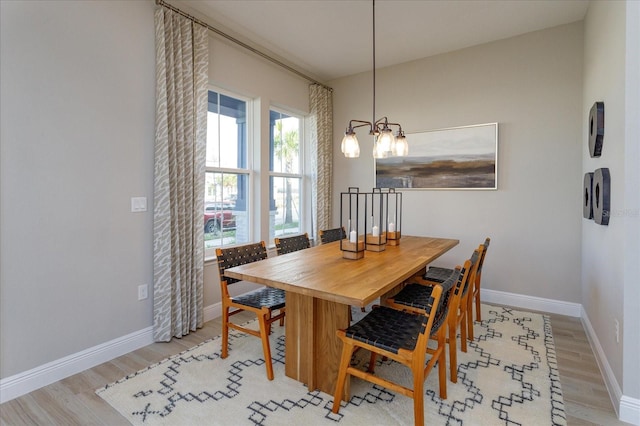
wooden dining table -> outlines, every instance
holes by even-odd
[[[409,236],[402,236],[399,246],[388,245],[380,252],[366,251],[363,259],[353,260],[343,258],[339,241],[333,242],[227,269],[225,275],[231,277],[286,290],[285,374],[307,385],[310,391],[318,389],[330,395],[334,393],[342,348],[341,342],[336,335],[336,330],[348,328],[350,319],[350,306],[364,307],[379,298],[383,301],[397,292],[401,284],[417,273],[423,271],[426,266],[459,243],[456,239]],[[349,379],[345,385],[345,399],[349,398]]]

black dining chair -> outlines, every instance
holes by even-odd
[[[333,403],[332,412],[338,414],[343,396],[347,375],[353,376],[402,394],[414,400],[414,417],[416,425],[424,425],[424,381],[437,362],[440,370],[440,397],[446,399],[446,387],[445,352],[440,345],[427,361],[428,342],[441,298],[442,288],[439,284],[433,288],[424,312],[418,313],[403,311],[383,306],[377,306],[363,318],[346,329],[337,331],[338,338],[342,340],[343,346]],[[413,373],[413,383],[411,387],[405,386],[391,380],[351,365],[351,359],[354,351],[360,348],[396,361],[408,367]]]
[[[307,233],[303,234],[289,237],[281,237],[283,238],[276,237],[274,241],[278,255],[289,253],[304,249],[310,248],[310,241]]]
[[[268,380],[273,380],[274,376],[270,348],[269,337],[271,325],[274,321],[280,320],[282,326],[285,313],[285,294],[283,290],[270,287],[265,287],[234,297],[230,296],[228,286],[241,280],[225,276],[226,269],[262,260],[267,258],[267,251],[264,241],[257,243],[227,248],[217,248],[216,252],[221,288],[222,310],[222,346],[221,359],[228,357],[229,328],[234,329],[261,338]],[[230,321],[230,317],[243,311],[253,312],[257,317],[259,324],[259,332]],[[274,311],[278,311],[278,315],[274,315]]]
[[[321,243],[324,244],[346,238],[346,232],[343,226],[338,228],[328,229],[319,231],[319,235],[321,240]]]
[[[474,268],[478,260],[473,258],[467,260],[462,267],[458,266],[449,272],[449,276],[441,283],[430,282],[418,277],[414,277],[411,284],[406,285],[403,289],[394,296],[386,300],[388,305],[397,309],[419,312],[425,311],[428,307],[427,301],[434,287],[441,284],[445,290],[450,289],[450,293],[444,293],[444,302],[445,308],[439,312],[437,323],[438,327],[442,322],[442,327],[436,330],[441,332],[443,337],[448,329],[448,337],[446,341],[449,345],[449,355],[450,379],[453,383],[457,383],[457,329],[461,328],[462,340],[461,346],[463,351],[467,352],[466,339],[466,329],[463,323],[466,318],[466,306],[462,305],[464,290],[469,286],[474,273]],[[444,285],[451,282],[453,276],[456,280],[455,285]],[[440,345],[439,336],[435,336]]]
[[[473,341],[474,337],[473,326],[473,305],[474,297],[477,297],[476,304],[476,308],[478,321],[480,321],[480,284],[478,280],[478,274],[481,270],[484,259],[490,240],[488,237],[484,243],[480,245],[474,252],[478,252],[478,257],[472,257],[472,260],[478,261],[474,265],[474,270],[469,285],[465,288],[461,303],[461,309],[465,309],[465,324],[466,330],[465,335],[468,340]],[[423,279],[431,283],[439,283],[451,273],[453,269],[431,266],[427,270],[423,277]],[[466,352],[466,345],[463,344],[464,351]],[[477,295],[476,292],[476,284],[477,286]]]
[[[481,284],[482,270],[484,262],[489,246],[490,242],[490,238],[488,236],[480,247],[485,247],[481,254],[474,282],[473,283],[473,288],[472,292],[469,297],[469,302],[467,315],[471,318],[473,318],[473,305],[475,304],[476,311],[475,320],[479,322],[482,320],[481,315],[481,305],[480,290]],[[473,339],[473,334],[471,334],[469,339]]]

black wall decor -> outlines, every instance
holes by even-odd
[[[584,177],[583,196],[583,217],[587,219],[593,219],[593,208],[592,191],[593,177],[594,173],[586,173]]]
[[[591,157],[600,157],[602,151],[604,132],[604,102],[595,102],[590,111],[588,124],[589,136],[589,152]]]
[[[595,170],[593,177],[592,196],[593,214],[593,218],[596,223],[602,225],[608,225],[610,214],[610,174],[608,168],[600,168]]]

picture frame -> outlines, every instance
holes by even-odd
[[[498,162],[498,122],[440,129],[406,134],[409,150],[408,157],[392,157],[375,160],[375,186],[381,188],[418,189],[423,190],[497,190]]]

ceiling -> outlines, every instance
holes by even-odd
[[[372,2],[367,0],[168,0],[171,4],[252,46],[275,57],[322,82],[372,69]],[[377,0],[375,4],[376,28],[376,68],[384,67],[581,20],[585,17],[589,1],[583,0]]]

